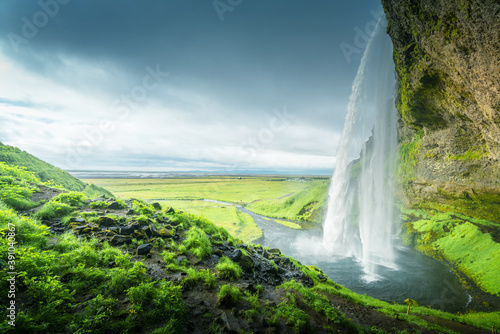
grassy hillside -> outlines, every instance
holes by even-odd
[[[325,333],[414,333],[425,332],[440,333],[471,332],[471,325],[486,329],[500,326],[498,312],[455,315],[415,305],[407,315],[408,306],[382,302],[364,295],[358,295],[328,279],[318,268],[303,265],[279,252],[256,245],[246,246],[232,236],[223,228],[215,226],[205,219],[136,200],[122,201],[88,200],[84,194],[77,192],[60,193],[49,200],[32,216],[22,216],[9,203],[29,203],[35,189],[52,193],[33,173],[4,163],[1,170],[4,193],[0,202],[0,253],[10,256],[0,261],[0,290],[8,292],[0,295],[1,305],[13,305],[9,311],[5,306],[0,312],[0,333],[7,333],[176,333],[200,332],[209,333],[238,332]]]
[[[313,185],[310,189],[306,189],[287,197],[275,199],[260,200],[247,205],[246,208],[256,213],[270,217],[277,218],[282,218],[296,220],[301,220],[321,222],[326,203],[329,183],[325,181],[321,182],[321,183]]]
[[[47,182],[53,185],[60,186],[68,190],[75,191],[81,191],[93,197],[96,197],[102,194],[110,197],[114,196],[108,190],[94,185],[85,183],[69,174],[69,173],[46,162],[41,160],[34,156],[18,148],[0,143],[0,162],[5,162],[7,165],[23,167],[27,170],[33,172],[36,177],[43,182]]]

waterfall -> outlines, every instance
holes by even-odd
[[[353,84],[341,140],[336,160],[336,167],[329,190],[328,209],[324,224],[323,246],[330,255],[351,256],[360,260],[367,275],[372,278],[376,277],[378,265],[394,267],[393,228],[397,223],[393,200],[394,167],[397,149],[397,111],[395,107],[396,86],[392,42],[385,32],[386,20],[382,16],[374,30],[364,53]]]

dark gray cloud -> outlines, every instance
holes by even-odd
[[[287,0],[272,1],[258,0],[244,0],[231,11],[225,12],[222,22],[211,1],[190,0],[152,1],[70,1],[66,4],[59,4],[56,0],[22,1],[7,0],[0,3],[1,18],[0,22],[1,50],[3,56],[26,73],[40,76],[58,85],[74,88],[83,94],[103,100],[103,109],[93,117],[114,117],[109,107],[113,101],[130,92],[143,82],[147,67],[154,68],[159,64],[162,70],[170,74],[157,89],[148,91],[147,103],[142,104],[134,111],[151,120],[185,119],[178,123],[186,126],[187,120],[209,125],[216,129],[237,127],[243,123],[247,134],[258,134],[272,115],[273,108],[288,107],[304,130],[330,132],[333,140],[341,129],[352,81],[355,75],[361,54],[353,54],[349,63],[340,47],[342,42],[362,50],[355,40],[355,27],[365,29],[366,24],[374,20],[371,11],[380,9],[379,1],[368,0],[351,2],[319,0],[311,1]],[[295,146],[298,151],[306,149],[308,145],[285,143],[295,137],[291,135],[287,138],[281,138],[269,146],[291,152]],[[41,4],[47,4],[53,15],[33,33],[26,24],[44,23]],[[325,143],[323,147],[310,148],[314,155],[334,148],[335,143]],[[221,133],[211,133],[212,137],[235,142],[237,137],[224,138]],[[19,45],[13,44],[14,34],[24,39]],[[3,94],[0,98],[11,101],[14,97]],[[185,127],[185,132],[190,133],[192,127]],[[298,138],[308,140],[302,133]]]

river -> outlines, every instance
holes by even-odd
[[[420,305],[427,306],[453,313],[465,311],[472,298],[455,275],[442,263],[420,253],[412,248],[402,246],[398,239],[394,240],[395,248],[395,268],[379,267],[377,279],[367,278],[360,263],[353,258],[349,257],[326,258],[321,254],[307,251],[314,248],[308,246],[321,242],[322,230],[295,230],[275,222],[274,219],[257,214],[239,205],[209,200],[209,201],[227,205],[233,205],[242,212],[251,216],[257,225],[263,232],[263,237],[255,242],[267,247],[280,249],[282,253],[298,260],[303,264],[317,266],[332,280],[359,294],[365,294],[384,301],[402,303],[408,298],[416,300]]]

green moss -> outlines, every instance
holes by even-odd
[[[474,151],[469,151],[465,153],[458,155],[450,155],[444,160],[457,160],[461,161],[474,160],[479,160],[484,157],[488,155],[488,152],[481,150],[478,150]]]
[[[406,188],[414,182],[415,178],[415,168],[418,161],[418,157],[420,153],[422,143],[423,131],[419,131],[412,137],[402,140],[399,146],[398,157],[398,167],[397,172],[399,183]]]

